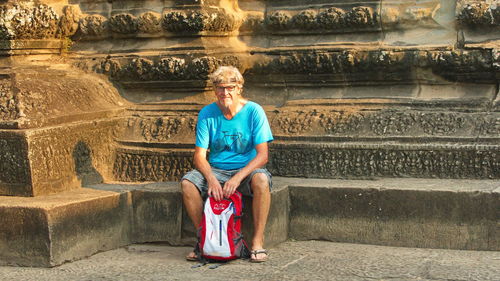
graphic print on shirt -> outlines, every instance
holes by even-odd
[[[240,132],[234,132],[222,131],[223,135],[222,138],[216,139],[214,142],[214,152],[231,151],[238,153],[244,153],[249,150],[248,146],[249,140],[243,138],[243,134]]]

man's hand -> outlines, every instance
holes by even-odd
[[[223,189],[223,193],[224,197],[228,198],[232,195],[233,195],[236,190],[242,181],[235,175],[225,183]]]
[[[213,197],[216,201],[219,201],[223,199],[223,191],[221,186],[217,179],[214,181],[208,182],[208,195]]]

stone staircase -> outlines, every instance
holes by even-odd
[[[266,230],[266,244],[271,247],[289,239],[300,240],[320,240],[393,246],[474,250],[500,250],[499,232],[500,184],[496,180],[404,179],[350,180],[315,179],[275,177],[270,214]],[[112,249],[134,243],[155,242],[166,242],[172,245],[190,245],[194,243],[195,232],[183,210],[181,193],[177,182],[160,182],[136,184],[121,183],[93,185],[85,188],[56,194],[31,198],[0,198],[0,214],[7,222],[0,227],[2,251],[1,263],[13,265],[50,267],[89,256],[98,252]],[[247,197],[245,201],[244,236],[252,237],[251,205]]]

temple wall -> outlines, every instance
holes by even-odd
[[[32,186],[36,176],[51,179],[40,170],[54,169],[39,158],[56,160],[55,152],[40,152],[35,146],[50,147],[61,142],[52,139],[51,126],[79,128],[61,135],[72,137],[62,148],[68,156],[79,141],[91,145],[93,160],[87,166],[95,170],[94,181],[154,181],[175,180],[192,166],[191,162],[197,111],[215,98],[206,76],[219,65],[234,65],[242,71],[246,81],[243,95],[265,106],[276,140],[272,143],[269,167],[275,175],[329,178],[417,177],[444,178],[500,178],[500,105],[499,91],[500,63],[500,7],[496,1],[441,1],[435,0],[331,1],[317,0],[283,1],[220,0],[216,1],[163,1],[56,0],[52,1],[7,1],[0,12],[0,53],[5,56],[0,111],[2,151],[20,151],[18,155],[3,154],[6,169],[14,169],[24,180],[14,181],[4,174],[0,176],[0,191],[9,194],[19,186]],[[83,180],[74,175],[78,165],[71,159],[59,166],[69,167],[47,184],[54,186],[56,179],[67,178],[60,186]],[[60,78],[33,77],[23,71],[36,66],[37,71]],[[56,94],[35,94],[38,86],[56,89]],[[75,84],[86,89],[80,93],[72,93]],[[91,124],[99,124],[97,131],[88,129]],[[92,134],[102,129],[97,138]]]

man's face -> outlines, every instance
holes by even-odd
[[[224,84],[219,84],[215,85],[215,93],[219,104],[225,107],[228,107],[239,101],[240,98],[241,88],[239,84],[231,83],[226,84],[222,83]]]

